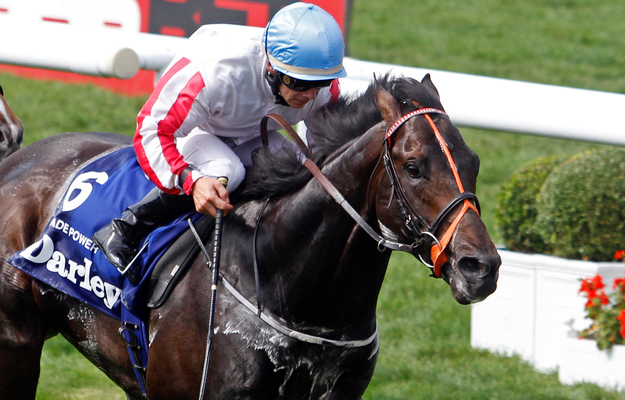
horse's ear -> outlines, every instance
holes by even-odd
[[[377,103],[387,125],[390,126],[394,124],[401,116],[401,111],[397,102],[393,96],[389,92],[382,88],[379,88],[376,97]]]
[[[426,88],[434,93],[435,93],[436,97],[440,99],[440,96],[438,91],[431,79],[431,77],[429,73],[424,76],[421,83],[426,87]]]

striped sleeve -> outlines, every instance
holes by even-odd
[[[176,147],[175,138],[186,134],[205,120],[206,116],[196,110],[201,107],[197,104],[196,99],[205,86],[204,80],[199,72],[188,59],[182,58],[175,63],[163,76],[157,84],[153,92],[139,113],[137,120],[137,128],[134,139],[134,146],[138,160],[143,170],[150,180],[166,193],[175,194],[180,193],[179,177],[188,165]]]

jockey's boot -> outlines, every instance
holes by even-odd
[[[177,217],[187,212],[195,209],[192,197],[185,195],[173,195],[164,193],[159,188],[154,188],[139,202],[127,208],[120,218],[115,219],[96,232],[93,237],[94,241],[113,265],[133,283],[137,284],[140,280],[139,269],[136,265],[130,265],[137,254],[140,241],[156,228],[165,224]]]

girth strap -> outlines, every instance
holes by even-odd
[[[141,390],[143,398],[147,399],[147,384],[146,378],[148,358],[147,337],[147,328],[144,322],[127,309],[123,304],[122,306],[122,326],[118,331],[118,335],[123,339],[126,344],[131,364]]]
[[[339,340],[334,340],[307,334],[294,330],[285,326],[281,323],[267,314],[260,311],[231,284],[221,275],[221,281],[226,289],[243,305],[253,313],[257,315],[261,320],[277,331],[285,335],[303,342],[320,345],[347,348],[351,348],[364,347],[374,342],[378,336],[377,321],[374,332],[368,338],[360,340],[351,340],[347,341]]]
[[[219,280],[228,291],[244,306],[253,313],[257,315],[261,320],[277,331],[285,335],[303,342],[320,345],[347,348],[351,348],[364,347],[374,342],[378,336],[378,332],[377,321],[375,321],[375,328],[373,333],[365,339],[359,340],[350,340],[346,341],[329,339],[300,332],[287,327],[261,310],[251,302],[242,294],[220,273]],[[195,236],[198,244],[206,258],[210,269],[214,268],[203,242],[199,236]],[[189,218],[188,222],[193,231],[194,230],[193,223]]]

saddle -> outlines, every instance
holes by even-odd
[[[183,277],[190,263],[201,249],[191,229],[187,229],[173,242],[169,248],[158,261],[152,270],[148,285],[148,297],[147,306],[150,308],[158,308],[164,304],[178,281]],[[194,224],[196,230],[203,242],[207,240],[214,228],[215,220],[209,217],[204,217]]]

